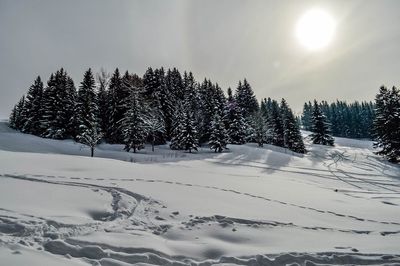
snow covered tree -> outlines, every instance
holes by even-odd
[[[216,83],[215,85],[209,80],[205,79],[202,83],[198,90],[199,104],[199,113],[200,119],[199,123],[200,135],[199,133],[201,143],[208,142],[210,138],[211,132],[211,122],[213,119],[215,112],[218,112],[221,117],[223,116],[223,112],[225,107],[226,101],[224,94],[221,88]]]
[[[258,102],[250,85],[247,81],[248,80],[244,79],[243,84],[240,80],[236,90],[235,97],[235,99],[238,105],[242,110],[242,111],[244,118],[247,118],[258,110],[259,108]]]
[[[182,107],[177,109],[176,117],[180,119],[177,121],[174,132],[171,142],[170,147],[171,149],[184,150],[191,152],[193,150],[198,151],[198,146],[197,131],[194,122],[193,114],[188,110],[189,108]]]
[[[280,109],[282,113],[283,120],[284,136],[284,147],[288,148],[288,149],[298,153],[305,153],[305,146],[301,134],[299,126],[293,113],[284,99],[282,99]]]
[[[165,79],[166,85],[169,91],[173,94],[173,98],[174,98],[178,101],[182,101],[184,98],[185,92],[185,88],[184,86],[182,77],[178,69],[174,68],[172,70],[168,69]]]
[[[26,122],[27,118],[26,105],[25,96],[22,96],[17,106],[18,114],[16,122],[16,127],[18,130],[22,130]]]
[[[198,111],[199,106],[198,101],[198,97],[197,93],[196,82],[193,76],[192,72],[186,73],[188,72],[184,72],[183,83],[185,91],[184,94],[184,99],[183,101],[184,103],[190,111],[194,113]]]
[[[22,130],[23,127],[26,121],[25,99],[25,96],[22,96],[18,103],[15,105],[11,113],[10,117],[9,126],[14,129],[18,130]]]
[[[282,117],[280,108],[278,103],[275,99],[270,102],[270,108],[267,119],[267,126],[268,130],[267,135],[267,143],[278,146],[283,147],[284,147],[284,131]]]
[[[125,147],[125,149],[128,153],[132,148],[134,153],[139,150],[144,148],[144,145],[146,137],[146,126],[144,121],[145,119],[143,112],[143,107],[138,99],[138,96],[136,92],[132,92],[130,98],[129,104],[129,108],[124,119],[122,123],[123,127],[123,132]]]
[[[77,129],[78,135],[82,135],[85,132],[89,132],[93,131],[93,127],[98,128],[97,122],[98,122],[97,116],[98,112],[97,99],[95,89],[95,81],[94,77],[90,68],[85,72],[83,80],[79,88],[76,103],[76,113],[77,111],[76,119]]]
[[[26,121],[23,127],[22,131],[28,133],[36,135],[40,135],[41,131],[40,122],[42,115],[42,106],[43,84],[39,75],[35,80],[33,85],[29,89],[26,98],[25,109],[26,107]]]
[[[16,129],[15,122],[16,124],[17,116],[17,103],[13,108],[10,114],[9,119],[9,123],[8,123],[10,128],[15,129]]]
[[[46,88],[43,93],[43,113],[41,121],[42,136],[47,138],[64,139],[74,134],[74,120],[76,91],[72,80],[62,68],[55,73],[51,75]]]
[[[172,91],[173,87],[172,82],[170,85],[171,80],[167,81],[167,77],[165,76],[165,72],[163,68],[153,70],[152,68],[148,68],[143,78],[144,90],[143,94],[146,101],[149,106],[152,110],[153,116],[155,113],[158,117],[164,124],[165,131],[157,134],[156,142],[161,144],[171,137],[172,131],[172,125],[174,110],[175,110],[176,98]]]
[[[312,117],[312,131],[311,138],[314,144],[328,145],[333,146],[334,144],[334,140],[330,133],[329,125],[328,124],[325,116],[320,109],[320,107],[316,100],[314,100],[314,103]]]
[[[244,144],[246,135],[246,127],[245,122],[240,109],[235,100],[231,97],[229,97],[230,94],[228,92],[228,101],[225,108],[224,117],[225,126],[227,130],[228,139],[228,143],[235,144]]]
[[[159,116],[153,114],[153,115],[144,120],[144,125],[145,129],[149,138],[150,138],[150,142],[152,146],[152,150],[154,153],[154,148],[157,136],[159,134],[165,133],[165,125],[163,121],[159,118]]]
[[[376,153],[385,156],[391,162],[400,162],[400,92],[395,86],[390,90],[383,86],[382,86],[376,97],[376,116],[374,122],[374,131],[375,141],[374,146],[381,149]]]
[[[65,92],[62,97],[63,97],[63,105],[65,109],[65,113],[64,122],[66,126],[66,136],[64,137],[71,137],[75,138],[78,134],[76,126],[76,103],[77,91],[75,87],[74,83],[71,77],[69,77],[65,72],[66,77],[65,90]]]
[[[218,112],[215,112],[213,119],[211,123],[211,133],[209,142],[210,148],[211,149],[215,151],[213,152],[222,152],[226,147],[228,138],[227,135],[223,122]]]
[[[91,151],[91,157],[95,156],[94,155],[94,151],[97,145],[101,140],[103,136],[102,135],[99,128],[97,127],[97,123],[96,121],[92,121],[90,125],[86,126],[83,128],[81,128],[81,132],[79,136],[78,134],[77,140],[81,143],[85,145],[90,146],[89,147]]]
[[[124,137],[122,131],[122,121],[125,115],[127,107],[126,102],[125,94],[120,73],[118,68],[116,68],[111,78],[109,83],[108,96],[109,108],[108,112],[109,122],[108,130],[106,133],[106,139],[111,143],[124,143]]]

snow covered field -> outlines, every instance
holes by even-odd
[[[300,265],[362,264],[367,265],[400,265],[400,167],[390,164],[373,154],[372,142],[336,138],[336,146],[332,148],[307,144],[308,155],[297,155],[280,148],[266,145],[263,149],[251,144],[241,146],[229,145],[230,150],[221,154],[216,154],[205,148],[194,154],[168,150],[167,146],[157,147],[154,154],[149,147],[139,154],[125,153],[120,145],[100,145],[93,158],[88,158],[89,150],[71,141],[48,140],[15,132],[0,122],[0,265],[146,265],[150,264],[163,265],[282,265],[296,263]]]

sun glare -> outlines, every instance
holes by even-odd
[[[303,14],[298,21],[296,27],[296,36],[300,43],[308,49],[311,50],[318,50],[322,48],[327,46],[331,41],[333,37],[335,30],[335,22],[331,15],[323,10],[319,9],[312,9]]]

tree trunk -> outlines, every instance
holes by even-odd
[[[152,139],[152,152],[154,152],[154,146],[155,138],[153,134]]]
[[[94,157],[94,147],[91,147],[91,157]]]

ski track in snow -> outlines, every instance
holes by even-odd
[[[235,258],[223,257],[218,260],[210,260],[199,262],[193,259],[177,256],[170,256],[159,251],[143,248],[123,248],[111,246],[106,244],[85,242],[71,239],[71,237],[101,230],[108,227],[97,223],[78,225],[61,224],[41,217],[34,217],[27,215],[27,220],[20,220],[16,217],[0,215],[1,224],[0,231],[20,240],[16,243],[28,246],[34,246],[33,242],[37,242],[41,248],[51,253],[61,255],[68,255],[77,258],[84,258],[88,261],[99,261],[101,265],[107,265],[107,259],[129,263],[148,263],[160,265],[206,265],[228,263],[244,265],[279,265],[286,261],[292,263],[300,262],[306,265],[314,265],[318,263],[342,262],[347,263],[360,263],[364,264],[386,262],[388,257],[384,255],[377,255],[371,259],[369,255],[358,254],[358,260],[352,255],[336,253],[313,254],[293,254],[257,256],[256,258]],[[108,181],[104,178],[88,178],[57,176],[31,175],[35,178],[27,174],[1,174],[2,177],[34,182],[45,183],[64,186],[73,186],[106,191],[112,195],[113,199],[111,204],[115,213],[107,219],[103,223],[112,222],[119,218],[123,220],[133,216],[137,207],[142,202],[147,202],[145,204],[163,206],[158,201],[116,186],[103,186],[96,184],[76,182],[82,179],[86,181]],[[336,231],[344,233],[365,234],[370,234],[375,232],[366,230],[362,231],[358,230],[310,226],[300,226],[293,223],[284,223],[276,221],[256,221],[216,215],[209,217],[194,217],[182,223],[186,229],[209,223],[215,223],[222,227],[230,225],[259,227],[294,227],[306,230]],[[198,187],[215,190],[225,193],[232,193],[264,200],[270,202],[299,208],[309,211],[340,217],[344,219],[353,219],[358,222],[364,222],[399,225],[400,223],[372,220],[285,202],[234,190],[186,183],[161,180],[134,178],[110,178],[109,181],[161,183],[189,187]],[[139,202],[129,211],[120,212],[118,206],[121,195],[125,195],[133,198]],[[385,231],[377,232],[383,236],[400,234],[400,231]],[[395,256],[390,258],[393,263],[400,263],[400,257]],[[154,230],[158,226],[148,227],[144,226],[142,230]],[[169,228],[161,228],[158,234],[165,233]],[[142,221],[143,225],[151,223]],[[58,179],[69,180],[60,182]],[[4,211],[9,211],[12,216],[12,211],[0,209]],[[43,241],[43,237],[49,240]]]
[[[290,206],[314,212],[321,213],[328,215],[332,215],[343,218],[352,219],[356,221],[376,223],[388,225],[389,224],[400,226],[400,223],[396,222],[379,221],[375,220],[357,217],[350,215],[343,214],[327,210],[323,210],[305,206],[295,204],[273,199],[262,196],[259,196],[248,193],[243,193],[237,190],[221,188],[213,186],[206,186],[194,184],[151,179],[147,180],[139,178],[110,178],[109,180],[113,181],[159,183],[191,187],[197,187],[216,190],[222,192],[237,194],[259,199],[269,202]],[[35,182],[43,182],[53,184],[85,187],[92,188],[100,188],[107,191],[117,191],[121,193],[126,194],[140,200],[145,199],[149,201],[150,199],[138,194],[132,192],[128,190],[117,187],[110,187],[91,184],[87,183],[69,182],[50,181],[41,179],[31,178],[23,174],[19,175],[11,174],[0,174],[0,176],[25,180]],[[35,177],[48,178],[57,178],[75,180],[80,180],[80,177],[51,176],[35,175]],[[361,233],[371,233],[371,231],[343,230],[338,231]],[[333,228],[324,228],[306,227],[303,229],[331,229]],[[104,178],[97,179],[89,178],[83,178],[86,180],[95,180],[104,181]],[[385,232],[380,232],[383,235],[390,233]],[[392,232],[393,234],[400,233],[400,231]],[[154,202],[160,204],[159,202],[152,200]]]

